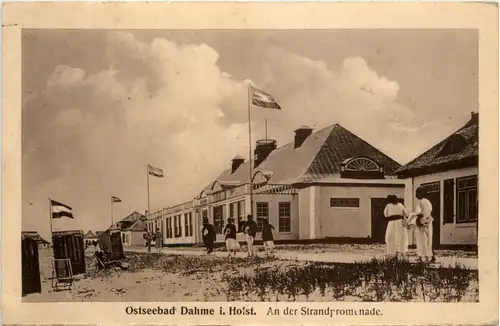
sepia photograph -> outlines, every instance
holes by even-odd
[[[128,324],[198,324],[200,316],[208,324],[419,324],[459,324],[492,323],[498,320],[498,91],[498,31],[491,29],[498,17],[485,6],[453,4],[247,4],[87,4],[38,5],[20,4],[4,5],[2,152],[2,296],[8,299],[2,306],[9,324]]]
[[[478,177],[478,30],[415,30],[206,30],[202,31],[28,30],[22,32],[22,92],[23,292],[25,301],[384,301],[477,302],[479,290],[477,267]]]

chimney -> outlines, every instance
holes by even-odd
[[[242,157],[238,155],[232,159],[232,161],[231,174],[235,172],[244,162],[244,158],[242,158]]]
[[[295,130],[294,148],[297,148],[301,146],[304,142],[312,133],[313,129],[307,126],[303,125],[302,126]]]
[[[478,114],[480,113],[476,112],[471,112],[471,120],[476,123],[478,122]]]
[[[256,141],[256,147],[254,151],[254,167],[256,167],[260,165],[268,156],[271,152],[277,148],[277,144],[276,140],[270,139],[265,139],[261,140]]]

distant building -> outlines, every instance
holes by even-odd
[[[93,245],[94,241],[98,241],[98,237],[90,230],[84,235],[84,241],[86,246],[90,246]]]
[[[422,186],[428,188],[429,198],[433,206],[434,228],[433,243],[436,245],[477,244],[478,202],[478,144],[479,118],[478,113],[472,113],[470,119],[465,125],[412,161],[396,170],[399,177],[407,180],[406,185],[405,201],[411,208],[415,200],[415,191],[417,187]]]
[[[404,196],[404,180],[398,180],[394,172],[400,167],[398,163],[371,145],[338,124],[316,131],[304,125],[295,130],[294,141],[278,148],[276,141],[271,139],[257,140],[251,163],[238,156],[231,161],[228,169],[206,187],[191,201],[148,214],[147,228],[151,231],[158,227],[162,230],[165,244],[185,244],[201,242],[201,224],[206,216],[215,227],[218,241],[224,241],[222,230],[229,217],[234,217],[239,228],[250,212],[250,183],[253,188],[253,212],[260,231],[263,219],[267,219],[276,227],[276,241],[314,240],[332,238],[344,241],[384,242],[386,221],[382,213],[386,203],[386,195],[393,194],[401,198]],[[253,173],[250,180],[249,164],[253,164]],[[244,240],[243,234],[239,234],[237,239]]]
[[[146,222],[142,220],[138,220],[133,224],[129,227],[121,231],[122,235],[122,242],[124,246],[143,246],[145,242],[144,237],[146,230]]]
[[[130,214],[124,218],[120,220],[110,227],[109,229],[118,229],[121,231],[122,243],[125,246],[131,246],[144,245],[144,235],[146,231],[145,215],[144,215],[135,211]]]
[[[25,237],[29,237],[32,238],[37,241],[38,247],[40,249],[44,249],[49,248],[51,247],[51,243],[42,238],[36,231],[22,231],[22,235]]]

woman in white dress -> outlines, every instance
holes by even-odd
[[[397,196],[393,195],[389,195],[387,198],[389,202],[384,209],[384,215],[388,220],[385,238],[387,249],[387,255],[394,255],[402,260],[408,249],[408,234],[406,226],[406,219],[408,215],[406,209],[403,204],[399,202]]]
[[[427,262],[435,262],[435,258],[433,254],[432,244],[433,230],[432,204],[426,197],[427,193],[426,189],[422,187],[418,187],[416,190],[416,197],[418,200],[416,211],[411,214],[414,226],[416,226],[415,231],[415,237],[417,249],[417,254],[420,261]]]

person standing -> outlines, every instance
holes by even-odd
[[[230,218],[228,219],[228,223],[225,227],[224,230],[226,245],[226,247],[229,253],[229,257],[234,256],[235,256],[240,247],[238,242],[236,239],[236,227],[234,224],[234,218]]]
[[[161,232],[159,228],[156,229],[155,243],[155,247],[157,250],[157,252],[161,252],[163,245],[163,237]]]
[[[262,238],[265,250],[266,256],[268,256],[272,254],[274,249],[274,236],[273,231],[274,233],[274,226],[269,223],[268,219],[264,219],[263,221]]]
[[[247,241],[248,251],[248,257],[250,257],[254,255],[254,249],[253,247],[255,238],[257,231],[257,224],[253,220],[252,215],[248,215],[247,218],[247,222],[245,223],[246,243]]]
[[[433,229],[432,221],[433,223],[432,211],[433,207],[429,200],[426,198],[427,192],[424,187],[418,187],[416,190],[416,197],[418,200],[416,211],[411,214],[414,218],[416,227],[415,234],[417,249],[417,253],[420,261],[431,263],[435,262],[435,257],[433,253],[432,243]]]
[[[406,254],[408,247],[408,233],[405,222],[408,214],[403,204],[399,202],[397,196],[392,195],[387,196],[388,202],[384,210],[384,215],[388,222],[386,230],[385,238],[387,254],[391,256],[395,256],[401,259]]]
[[[148,231],[147,230],[146,237],[146,245],[149,253],[150,251],[151,253],[151,248],[152,236],[150,232]]]
[[[203,224],[202,233],[203,242],[206,248],[206,252],[209,256],[213,251],[214,247],[214,244],[216,240],[216,233],[213,225],[209,223],[208,218],[204,218]]]

